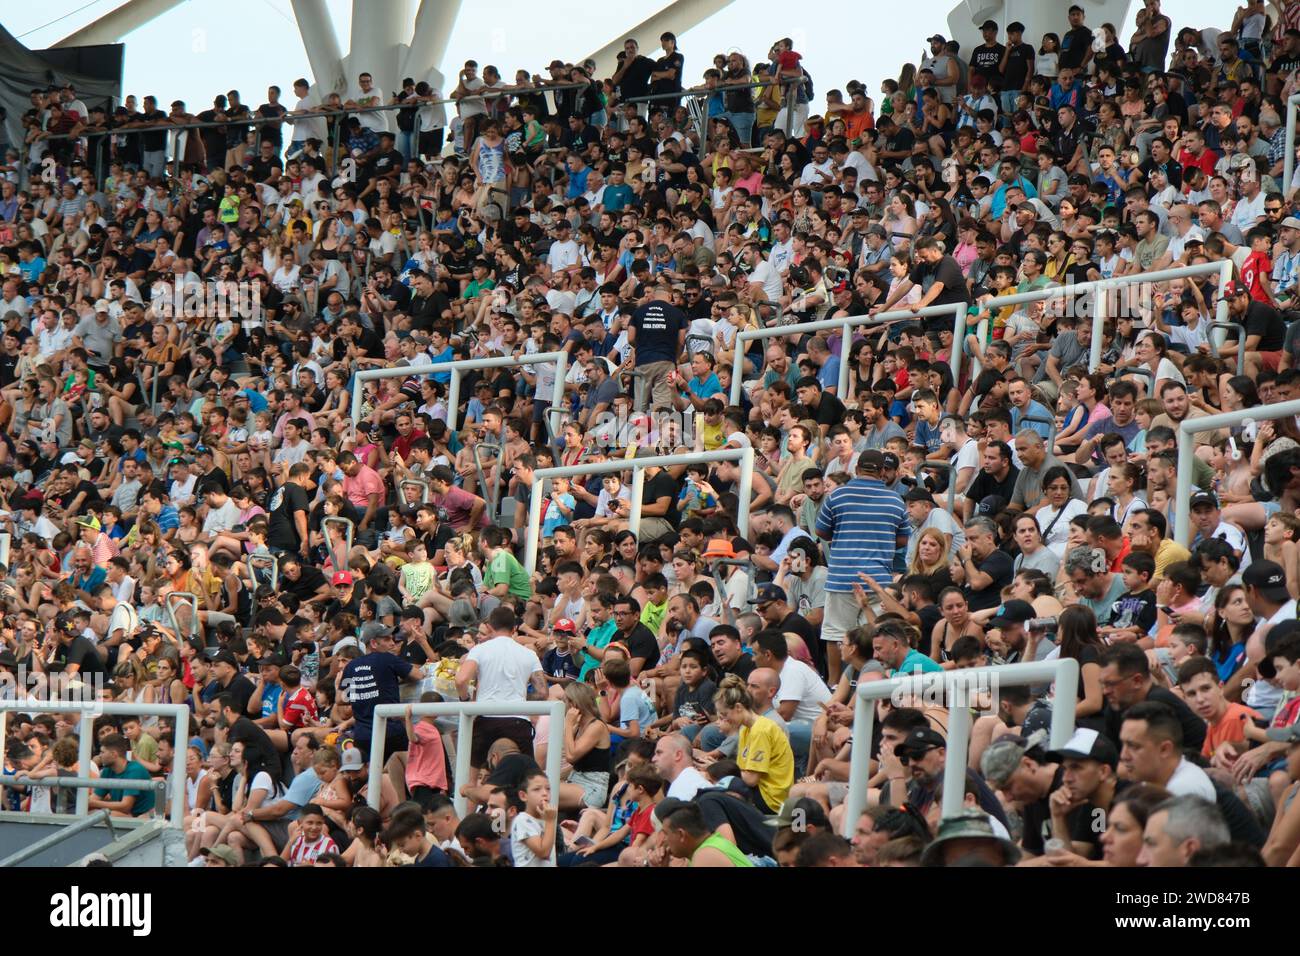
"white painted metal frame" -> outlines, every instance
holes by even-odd
[[[458,816],[463,817],[467,811],[467,801],[460,793],[460,788],[469,780],[473,722],[475,717],[485,717],[550,715],[546,768],[553,800],[558,800],[564,741],[565,705],[563,701],[528,701],[524,702],[467,702],[417,703],[409,705],[415,718],[426,714],[457,717],[459,722],[456,749],[455,780],[453,784],[453,799]],[[387,720],[403,719],[408,704],[382,704],[374,708],[370,755],[368,800],[371,807],[378,810],[380,805]]]
[[[551,364],[555,364],[556,376],[552,394],[552,409],[563,405],[565,379],[568,367],[568,352],[556,351],[521,357],[498,357],[451,361],[413,366],[399,366],[361,371],[353,375],[350,415],[354,429],[360,417],[364,383],[389,378],[404,378],[411,375],[426,376],[442,372],[451,372],[448,393],[448,431],[456,432],[461,378],[468,371],[496,368]]]
[[[1178,425],[1178,472],[1176,486],[1175,513],[1175,540],[1185,545],[1190,542],[1190,501],[1195,449],[1194,434],[1203,432],[1232,427],[1247,420],[1258,421],[1275,420],[1300,414],[1300,400],[1293,400],[1191,419],[1185,419]]]
[[[1079,662],[1071,658],[1059,658],[1054,660],[908,675],[887,680],[860,682],[857,686],[849,778],[843,825],[845,838],[851,838],[859,816],[866,806],[876,701],[898,695],[929,694],[941,687],[945,702],[957,701],[957,705],[949,707],[942,807],[942,817],[946,819],[959,814],[964,801],[970,732],[972,728],[971,708],[965,705],[964,695],[991,685],[995,695],[998,687],[1023,686],[1054,682],[1058,690],[1053,700],[1050,740],[1050,747],[1056,749],[1065,746],[1074,730]]]
[[[535,470],[530,496],[528,521],[525,531],[525,568],[531,575],[536,569],[540,539],[542,490],[545,479],[560,477],[575,477],[633,470],[629,521],[629,529],[639,537],[645,469],[651,467],[673,467],[699,463],[738,462],[741,471],[737,493],[740,502],[736,519],[740,536],[747,537],[749,527],[749,503],[751,498],[754,464],[754,449],[750,447],[721,449],[709,452],[627,459],[620,458],[571,466]]]
[[[95,718],[101,715],[144,716],[168,716],[174,718],[173,750],[176,762],[168,780],[170,792],[170,828],[181,829],[186,810],[185,774],[174,769],[184,765],[184,756],[188,747],[190,711],[185,704],[157,704],[87,701],[11,701],[0,701],[0,740],[5,737],[7,712],[18,712],[30,714],[80,713],[78,766],[84,770],[91,762]],[[85,816],[89,811],[90,789],[78,789],[76,801],[76,816]],[[105,781],[104,789],[112,789],[112,781]]]

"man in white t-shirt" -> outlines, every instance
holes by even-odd
[[[1122,779],[1160,786],[1176,796],[1193,795],[1216,801],[1216,789],[1206,772],[1185,758],[1182,753],[1183,736],[1181,723],[1171,706],[1159,701],[1144,701],[1133,706],[1125,713],[1120,732],[1121,749],[1119,775]]]
[[[486,85],[483,79],[478,76],[478,64],[473,60],[467,60],[458,76],[458,85],[450,94],[451,99],[456,100],[458,115],[462,122],[463,143],[466,151],[470,149],[478,135],[480,123],[487,112],[486,102],[480,94]]]
[[[572,270],[581,264],[579,245],[571,239],[571,224],[564,218],[555,224],[555,238],[548,252],[547,259],[547,266],[553,274],[558,272]]]
[[[763,259],[759,244],[755,241],[746,244],[742,252],[742,262],[751,269],[749,276],[749,285],[754,297],[776,302],[780,300],[784,288],[780,273],[767,260]]]
[[[462,701],[471,700],[471,685],[476,684],[472,699],[480,703],[525,703],[530,687],[538,698],[544,698],[546,693],[545,675],[536,653],[513,639],[518,622],[512,609],[499,605],[490,614],[487,621],[492,635],[471,649],[463,659],[456,676],[457,691]],[[531,721],[523,715],[512,715],[507,713],[500,716],[480,717],[475,720],[470,763],[475,769],[485,766],[489,748],[498,738],[507,738],[515,742],[523,753],[531,753],[533,733]]]
[[[698,791],[712,786],[707,778],[694,767],[691,743],[683,735],[674,733],[662,737],[658,740],[652,760],[655,768],[667,785],[666,796],[682,800],[692,800]]]
[[[384,105],[383,91],[373,83],[372,75],[365,71],[358,76],[358,87],[351,92],[345,106],[363,108],[375,107]],[[361,125],[377,133],[389,130],[388,121],[388,113],[380,111],[358,113],[357,117]]]
[[[299,78],[293,85],[295,94],[298,98],[290,115],[286,118],[293,128],[292,138],[287,156],[293,158],[302,152],[308,139],[318,139],[324,144],[328,139],[326,118],[313,112],[321,107],[318,100],[311,90],[306,78]]]
[[[230,530],[240,522],[242,511],[230,498],[224,488],[214,482],[203,487],[209,510],[203,525],[203,535],[209,539],[221,532]]]

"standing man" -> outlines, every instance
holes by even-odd
[[[635,406],[638,410],[648,410],[647,393],[654,406],[671,407],[673,403],[676,359],[682,354],[689,322],[685,314],[672,305],[672,286],[665,279],[656,284],[652,300],[636,310],[627,332],[629,345],[635,348],[634,365],[639,374],[636,383]]]
[[[488,617],[489,637],[470,650],[463,659],[456,676],[457,691],[462,702],[471,699],[470,684],[477,683],[473,699],[479,702],[508,703],[527,701],[530,686],[538,698],[545,698],[547,684],[544,672],[536,653],[514,640],[514,634],[518,623],[514,611],[505,606],[497,606]],[[486,766],[488,750],[497,739],[504,738],[513,741],[523,753],[531,753],[533,745],[533,725],[527,717],[520,715],[477,717],[474,727],[470,765],[476,769]]]
[[[352,708],[355,723],[354,744],[368,760],[370,756],[375,706],[382,704],[394,704],[400,701],[399,683],[421,681],[424,677],[423,669],[398,656],[396,639],[391,632],[374,635],[369,642],[369,652],[350,661],[344,669],[341,685]],[[396,719],[386,721],[384,760],[407,749],[408,743],[403,722]]]
[[[895,551],[907,543],[909,528],[906,509],[900,495],[886,487],[880,479],[885,457],[880,451],[866,450],[859,455],[856,478],[826,495],[816,525],[817,536],[830,541],[825,610],[822,627],[822,638],[826,645],[828,673],[832,680],[838,680],[841,665],[839,642],[847,631],[859,625],[862,614],[853,590],[860,582],[859,574],[864,572],[878,581],[890,580]]]

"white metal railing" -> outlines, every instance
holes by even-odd
[[[145,716],[164,716],[173,718],[175,723],[173,739],[173,768],[167,779],[171,791],[169,827],[182,828],[186,807],[184,762],[188,745],[190,712],[186,705],[87,701],[0,701],[0,740],[6,736],[7,712],[16,712],[32,714],[80,713],[78,765],[84,775],[91,763],[95,718],[101,715]],[[90,790],[82,788],[77,791],[76,815],[84,816],[88,813]],[[102,789],[115,789],[114,780],[105,780]]]
[[[530,493],[528,522],[525,531],[525,568],[531,575],[536,569],[541,527],[542,486],[546,479],[558,477],[575,477],[632,470],[633,477],[630,496],[629,528],[639,539],[645,469],[651,467],[670,467],[729,461],[739,462],[740,474],[737,493],[739,501],[736,521],[740,537],[747,537],[749,526],[749,505],[752,494],[754,451],[752,447],[719,449],[715,451],[625,459],[612,459],[605,461],[535,470]]]
[[[967,305],[963,304],[930,306],[919,310],[893,310],[872,315],[849,316],[788,325],[778,325],[739,332],[736,336],[729,401],[732,406],[739,405],[741,396],[744,354],[744,343],[793,335],[813,334],[824,331],[842,331],[837,398],[846,403],[851,399],[847,394],[849,378],[849,354],[853,328],[880,327],[907,320],[918,321],[926,318],[952,314],[954,318],[954,336],[953,357],[950,361],[955,380],[959,372],[958,343],[964,336]]]
[[[447,423],[449,432],[456,432],[461,378],[465,372],[484,369],[549,364],[555,364],[555,379],[552,396],[552,408],[561,408],[564,401],[564,387],[568,364],[568,352],[556,351],[535,354],[516,358],[512,356],[449,361],[429,364],[372,369],[355,373],[353,377],[350,415],[354,428],[360,418],[364,383],[387,378],[403,378],[413,375],[424,376],[449,371],[451,375],[448,391],[448,414]]]
[[[1059,658],[1054,660],[908,675],[882,681],[859,681],[856,697],[849,777],[849,789],[845,804],[844,836],[851,838],[858,819],[866,805],[876,700],[921,693],[927,696],[942,687],[944,701],[949,702],[942,807],[943,819],[957,815],[963,808],[971,727],[971,708],[965,704],[972,690],[988,688],[995,694],[999,686],[1021,686],[1055,682],[1057,689],[1052,708],[1050,746],[1055,749],[1065,746],[1074,730],[1079,662],[1071,658]]]
[[[371,807],[379,810],[380,804],[387,720],[404,718],[408,705],[414,717],[430,714],[437,716],[456,716],[459,722],[456,744],[456,764],[451,787],[457,814],[463,817],[467,810],[467,801],[460,793],[460,788],[470,779],[473,721],[477,717],[533,716],[548,715],[550,719],[546,768],[553,801],[558,801],[564,741],[565,705],[563,701],[533,701],[503,702],[491,701],[400,704],[381,704],[374,709],[368,773],[369,777],[368,800]]]
[[[1195,448],[1194,434],[1235,426],[1247,420],[1258,421],[1275,420],[1300,414],[1300,399],[1200,417],[1184,419],[1178,426],[1178,471],[1175,496],[1175,541],[1185,545],[1190,542],[1190,500]]]

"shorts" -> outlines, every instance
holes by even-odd
[[[471,766],[478,768],[486,766],[489,748],[497,739],[506,738],[516,743],[523,754],[532,756],[534,729],[532,723],[526,719],[513,717],[477,717],[474,722],[471,749]]]
[[[266,831],[274,844],[277,852],[282,850],[288,841],[289,835],[289,821],[283,818],[256,822]]]
[[[1279,370],[1280,359],[1282,355],[1282,351],[1272,351],[1264,352],[1262,351],[1257,353],[1263,366],[1271,371],[1276,372]]]
[[[423,785],[419,785],[411,789],[410,793],[411,799],[418,803],[423,811],[428,811],[435,797],[439,796],[443,791]]]
[[[609,773],[596,771],[574,771],[569,776],[566,782],[580,786],[583,790],[583,802],[586,806],[602,810],[607,804],[609,791]]]
[[[827,801],[832,808],[843,803],[847,797],[849,786],[847,782],[831,781],[823,784],[826,788]]]
[[[848,631],[859,626],[863,620],[863,613],[857,602],[855,595],[851,592],[827,591],[821,633],[821,640],[831,642],[840,642]]]
[[[1282,509],[1280,502],[1276,500],[1272,500],[1259,503],[1263,509],[1266,523],[1269,518],[1279,513]]]

